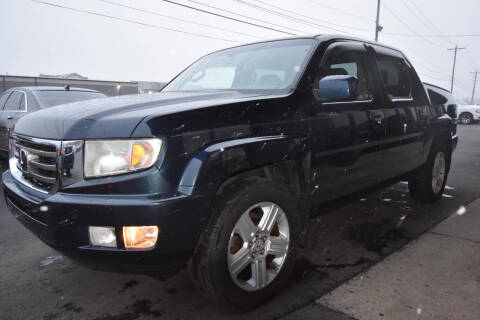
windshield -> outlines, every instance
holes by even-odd
[[[189,67],[168,85],[163,91],[225,90],[278,90],[290,88],[298,78],[304,68],[315,42],[313,39],[294,39],[262,43],[244,46],[225,50],[205,56]]]
[[[98,92],[84,91],[70,91],[66,90],[60,91],[55,91],[36,91],[35,93],[39,100],[40,104],[42,108],[46,108],[62,104],[80,101],[86,100],[107,97],[103,94]]]

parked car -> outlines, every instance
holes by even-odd
[[[212,53],[198,60],[175,78],[159,93],[80,102],[40,111],[19,120],[12,133],[9,171],[3,173],[3,188],[8,206],[17,219],[44,241],[75,258],[95,257],[95,262],[106,261],[117,267],[123,262],[130,268],[159,263],[187,262],[193,282],[210,299],[240,307],[252,307],[279,291],[289,278],[298,248],[305,243],[309,219],[318,213],[319,206],[379,185],[407,179],[411,196],[418,201],[431,202],[439,199],[444,189],[457,139],[454,120],[445,112],[445,106],[431,104],[421,81],[403,53],[385,45],[342,36],[322,35],[249,44]]]
[[[478,105],[472,105],[460,104],[457,106],[458,120],[463,124],[471,124],[479,121],[480,119],[480,106]]]
[[[8,133],[16,121],[27,114],[43,109],[62,104],[77,101],[106,97],[107,96],[97,91],[80,88],[46,86],[41,87],[18,87],[9,89],[0,94],[0,152],[8,153]]]

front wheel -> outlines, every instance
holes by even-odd
[[[239,182],[221,194],[215,202],[213,215],[200,241],[189,267],[192,280],[199,289],[209,298],[221,303],[226,303],[238,308],[248,308],[256,306],[278,292],[283,284],[287,281],[294,264],[296,249],[296,233],[298,216],[295,208],[293,199],[287,191],[271,182],[259,178],[252,180]]]
[[[450,159],[445,146],[439,143],[434,143],[433,145],[426,163],[410,178],[408,184],[411,196],[416,200],[422,202],[433,202],[438,200],[442,195],[446,184],[448,173],[448,164]]]

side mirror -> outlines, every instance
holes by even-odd
[[[451,104],[447,106],[447,113],[452,119],[456,119],[457,117],[457,106],[455,104]]]
[[[355,99],[358,95],[358,78],[348,75],[331,75],[323,77],[319,82],[318,93],[319,98],[326,101],[333,100],[348,100]]]

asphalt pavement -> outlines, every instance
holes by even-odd
[[[350,319],[351,314],[333,304],[321,303],[322,299],[356,276],[382,266],[395,253],[428,232],[462,206],[467,206],[480,196],[479,180],[480,176],[480,125],[459,126],[460,141],[454,156],[445,196],[439,202],[432,204],[418,204],[409,197],[407,185],[401,182],[390,187],[351,199],[339,208],[322,213],[312,222],[307,248],[303,249],[290,282],[274,299],[257,309],[242,313],[234,312],[211,303],[197,292],[190,281],[186,272],[182,271],[166,280],[149,276],[109,273],[87,269],[76,264],[44,244],[15,220],[6,208],[2,197],[0,206],[0,319],[100,319],[119,320],[142,319],[321,319]],[[425,294],[435,296],[437,292],[425,290]],[[394,299],[386,295],[383,299]],[[406,314],[405,318],[415,319]],[[6,169],[6,162],[1,168]]]
[[[480,198],[466,207],[459,209],[450,217],[401,250],[393,254],[366,272],[361,274],[318,300],[318,304],[326,305],[358,319],[388,319],[392,320],[415,319],[436,319],[440,320],[461,319],[478,319],[480,312],[479,294],[480,290],[480,235],[478,231],[480,224]],[[296,313],[304,313],[301,309]],[[301,319],[307,320],[308,316]]]

